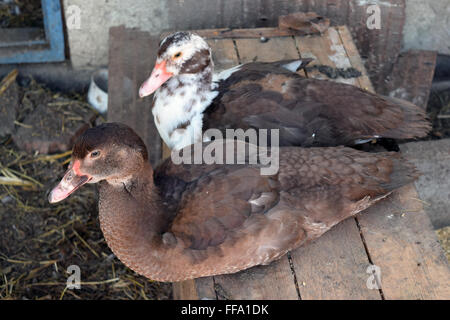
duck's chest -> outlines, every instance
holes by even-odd
[[[170,85],[162,87],[155,93],[155,99],[152,111],[155,124],[161,137],[170,149],[180,149],[185,146],[202,140],[203,111],[210,105],[217,93],[212,91],[205,91],[200,87],[193,84],[189,85],[184,85],[176,86]]]

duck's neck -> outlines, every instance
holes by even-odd
[[[161,235],[171,221],[171,217],[164,214],[168,214],[153,183],[152,170],[150,165],[144,165],[141,171],[121,182],[116,181],[112,182],[103,181],[100,185],[99,206],[100,225],[108,245],[118,258],[129,267],[139,273],[155,277],[164,270],[163,259],[164,261],[161,245]]]
[[[172,149],[179,149],[185,146],[202,140],[203,111],[208,107],[216,96],[217,92],[213,90],[212,83],[212,78],[213,66],[212,63],[199,73],[191,74],[184,74],[176,76],[170,79],[159,88],[155,94],[155,99],[152,111],[154,116],[155,123],[161,136],[167,145]]]

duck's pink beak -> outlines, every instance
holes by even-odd
[[[166,61],[164,60],[160,63],[155,65],[150,77],[142,84],[139,91],[139,95],[141,98],[149,95],[156,91],[160,86],[174,75],[166,70]]]
[[[92,177],[88,175],[84,175],[79,172],[79,167],[80,163],[77,159],[69,168],[60,182],[57,186],[53,188],[48,197],[49,202],[54,203],[58,202],[66,198],[81,186],[90,181]]]

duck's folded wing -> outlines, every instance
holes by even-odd
[[[278,179],[280,186],[280,190],[287,191],[294,189],[307,192],[315,190],[329,190],[333,189],[335,193],[352,201],[357,201],[367,196],[374,198],[390,192],[395,189],[414,181],[419,175],[414,166],[402,158],[400,154],[392,152],[368,153],[345,147],[332,147],[328,148],[281,148]]]
[[[258,212],[268,209],[276,197],[272,192],[275,192],[277,185],[274,177],[262,176],[260,171],[262,167],[257,160],[256,154],[258,150],[255,145],[253,149],[248,148],[248,144],[241,141],[228,140],[228,141],[216,140],[216,141],[196,144],[202,152],[214,146],[218,150],[222,150],[223,157],[221,162],[207,164],[203,161],[199,164],[192,164],[188,160],[177,165],[170,157],[163,162],[154,170],[154,182],[169,210],[176,212],[178,218],[174,222],[180,221],[181,217],[191,218],[195,216],[199,219],[194,225],[199,225],[203,218],[207,221],[209,219],[204,215],[213,214],[219,210],[230,224],[225,223],[224,226],[234,226],[235,216],[238,213],[245,216],[249,212]],[[173,156],[175,152],[182,157],[188,153],[190,159],[194,159],[197,148],[192,145],[184,148],[181,152],[172,151]],[[233,159],[238,159],[238,153],[242,158],[243,164],[226,164],[227,153],[231,149]],[[204,206],[208,210],[193,210],[197,206]],[[252,203],[247,202],[252,199]]]
[[[209,175],[204,176],[188,185],[184,192],[178,208],[177,214],[168,232],[172,233],[176,238],[181,239],[187,248],[200,250],[220,245],[228,239],[233,238],[254,215],[263,215],[278,202],[279,192],[276,187],[278,183],[270,177],[262,176],[257,168],[248,167],[230,171],[226,170]]]
[[[292,232],[313,232],[312,237],[319,235],[307,228],[314,228],[314,223],[324,222],[328,227],[364,209],[376,200],[385,196],[395,189],[415,180],[418,175],[414,167],[395,153],[383,153],[373,154],[342,147],[333,148],[280,148],[279,174],[271,176],[262,176],[258,166],[232,165],[212,165],[213,169],[192,175],[186,174],[189,179],[179,197],[179,203],[174,220],[164,236],[168,241],[180,239],[186,248],[200,250],[219,246],[225,242],[230,243],[245,235],[246,230],[261,230],[278,219],[284,223],[288,221],[291,226],[296,225]],[[188,166],[177,169],[190,171]],[[287,242],[283,242],[288,249]]]
[[[220,94],[206,111],[205,127],[222,129],[235,128],[280,129],[280,145],[329,146],[344,144],[351,145],[363,139],[382,137],[398,139],[407,139],[425,136],[431,127],[424,111],[411,103],[398,99],[380,96],[350,85],[328,81],[302,78],[294,74],[259,72],[251,70],[246,72],[246,76],[237,74],[224,83]]]
[[[166,232],[162,234],[162,240],[165,245],[182,253],[189,263],[193,263],[200,276],[234,272],[260,264],[266,264],[282,256],[288,251],[320,236],[334,225],[347,218],[365,209],[376,201],[388,195],[390,191],[412,181],[417,176],[413,167],[406,163],[396,154],[370,154],[347,148],[287,148],[281,151],[279,176],[266,177],[260,176],[257,168],[242,168],[218,174],[207,174],[190,184],[184,194],[177,215]]]
[[[327,108],[322,111],[327,113],[329,117],[335,121],[338,134],[350,140],[354,139],[356,134],[362,137],[384,137],[398,139],[407,139],[425,136],[430,129],[430,124],[423,109],[409,102],[399,99],[381,96],[351,85],[322,80],[310,79],[299,79],[291,82],[290,92],[304,97],[300,102],[304,104],[311,102],[319,103]]]
[[[330,124],[333,120],[329,118],[322,103],[311,102],[303,104],[283,95],[279,92],[265,89],[258,83],[248,83],[237,86],[222,95],[221,99],[216,100],[211,107],[206,110],[207,115],[204,119],[204,129],[218,129],[224,132],[227,129],[275,129],[279,130],[279,145],[284,146],[301,146],[324,145],[331,146],[339,144]],[[296,109],[296,105],[302,107]]]

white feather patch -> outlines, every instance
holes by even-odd
[[[169,148],[174,149],[180,149],[190,144],[202,141],[202,126],[203,112],[211,103],[218,93],[217,91],[213,91],[198,93],[199,84],[195,75],[181,75],[176,78],[170,79],[167,86],[172,88],[172,95],[169,95],[167,88],[163,88],[158,89],[155,94],[155,102],[152,111],[155,120],[155,124],[162,138]],[[184,83],[183,87],[175,89],[178,80]],[[182,129],[176,130],[182,123],[189,123],[189,125]]]
[[[242,66],[243,65],[239,65],[222,71],[220,73],[214,74],[213,75],[213,82],[218,82],[222,80],[226,80],[229,77],[235,72],[240,70]]]
[[[297,60],[283,65],[281,66],[289,71],[293,72],[297,72],[298,69],[301,65],[303,61],[301,60]]]

